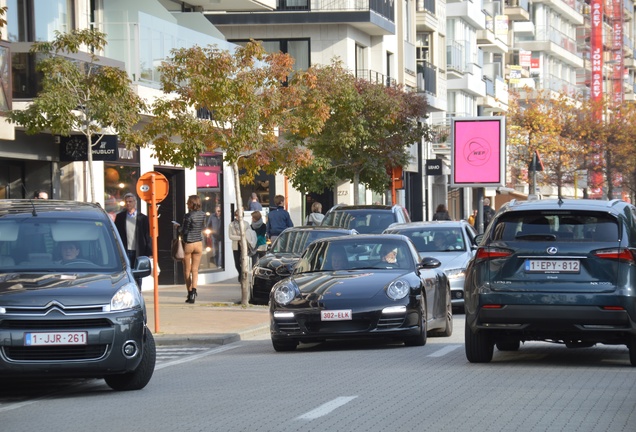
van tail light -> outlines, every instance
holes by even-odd
[[[624,248],[612,248],[608,249],[603,249],[594,251],[593,254],[598,257],[604,259],[610,259],[619,260],[631,263],[636,264],[636,260],[632,251],[628,249]]]
[[[487,247],[479,247],[476,252],[475,259],[478,260],[489,260],[493,259],[504,258],[512,255],[514,251],[507,249],[503,248]]]

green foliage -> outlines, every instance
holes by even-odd
[[[310,166],[298,168],[291,176],[292,185],[304,192],[320,192],[326,188],[332,188],[340,181],[353,181],[356,191],[358,182],[375,191],[385,191],[391,181],[386,168],[405,165],[409,160],[408,147],[427,135],[427,129],[417,121],[426,117],[426,100],[422,95],[405,92],[402,87],[386,87],[382,84],[359,79],[343,68],[341,61],[334,61],[331,65],[312,67],[317,79],[317,89],[331,109],[330,116],[321,131],[304,139],[304,144],[312,151],[314,158]]]
[[[92,160],[90,148],[93,136],[98,136],[97,143],[105,133],[117,133],[127,146],[133,147],[144,141],[143,136],[133,128],[141,119],[141,113],[146,109],[144,103],[133,90],[125,71],[117,68],[97,64],[99,59],[93,52],[102,50],[106,44],[106,35],[98,31],[90,29],[82,29],[63,34],[56,31],[54,41],[34,43],[31,51],[37,54],[38,61],[37,67],[42,76],[42,89],[25,110],[14,110],[8,114],[8,120],[25,128],[28,135],[47,131],[53,134],[68,136],[75,132],[80,132],[88,138],[88,149],[92,197],[95,197],[92,175]],[[87,47],[90,53],[77,54],[82,46]]]

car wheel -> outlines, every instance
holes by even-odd
[[[490,336],[487,332],[483,332],[473,333],[467,321],[465,327],[465,351],[468,361],[472,363],[486,363],[491,361],[493,356],[494,344]]]
[[[453,330],[453,310],[451,301],[450,296],[450,290],[448,290],[447,301],[447,308],[446,315],[445,326],[443,331],[439,331],[431,332],[431,336],[446,337],[451,337]]]
[[[520,347],[520,341],[518,340],[506,340],[502,341],[496,342],[496,346],[499,351],[518,351]]]
[[[151,332],[147,329],[145,343],[142,360],[136,369],[132,372],[122,374],[106,376],[105,379],[106,384],[114,390],[120,391],[137,390],[144,388],[150,380],[154,371],[156,359],[156,347],[154,338]]]
[[[404,338],[404,342],[405,346],[424,346],[427,341],[427,323],[426,316],[427,318],[426,309],[426,304],[422,299],[422,305],[421,320],[420,331],[418,335]]]
[[[629,352],[630,362],[632,366],[636,366],[636,336],[631,336],[630,339],[628,346]]]
[[[285,352],[294,351],[296,348],[299,342],[291,340],[289,341],[272,340],[272,344],[276,352]]]

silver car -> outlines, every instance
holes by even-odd
[[[416,222],[393,224],[386,229],[383,233],[397,233],[405,235],[411,239],[415,245],[420,257],[433,257],[442,262],[440,269],[444,271],[448,277],[450,283],[452,303],[453,307],[462,310],[464,303],[464,289],[465,273],[468,263],[475,253],[476,247],[474,240],[478,232],[465,220],[459,221],[448,221]]]

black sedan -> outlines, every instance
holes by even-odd
[[[380,235],[362,235],[323,239],[312,242],[303,253],[292,275],[276,284],[270,293],[270,329],[273,346],[276,351],[293,351],[299,342],[308,343],[334,339],[387,338],[402,341],[408,346],[423,346],[427,340],[427,335],[451,336],[453,323],[449,282],[445,274],[439,269],[440,261],[429,256],[420,260],[413,244],[405,235],[384,234]]]
[[[271,289],[275,283],[290,275],[294,266],[297,262],[306,246],[315,240],[328,237],[357,234],[357,230],[325,226],[300,226],[286,229],[278,236],[265,255],[258,260],[253,268],[251,289],[249,303],[267,305]]]
[[[154,337],[146,326],[147,318],[143,297],[134,279],[150,275],[151,265],[148,257],[138,257],[135,263],[129,263],[121,241],[108,214],[98,204],[48,200],[0,200],[0,377],[57,378],[61,377],[102,378],[114,390],[137,390],[145,387],[153,375],[156,357]]]

